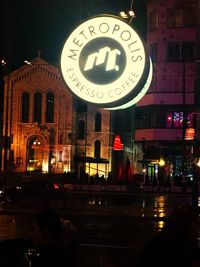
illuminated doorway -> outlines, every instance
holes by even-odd
[[[27,171],[35,171],[42,172],[43,161],[44,157],[44,145],[40,137],[36,136],[31,136],[33,137],[30,137],[27,143]]]

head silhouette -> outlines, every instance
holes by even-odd
[[[60,216],[53,210],[50,209],[43,211],[36,215],[34,228],[35,228],[34,234],[33,235],[33,239],[36,245],[52,245],[58,243],[61,237],[62,233],[62,224]]]
[[[197,238],[198,233],[199,229],[199,212],[198,208],[193,207],[190,205],[183,205],[185,206],[177,207],[172,211],[167,220],[164,228],[163,231],[183,238],[190,239]]]

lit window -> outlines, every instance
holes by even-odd
[[[183,112],[174,112],[173,115],[173,119],[174,127],[177,128],[182,127],[183,123]]]
[[[168,114],[167,112],[166,123],[167,128],[182,128],[183,126],[183,112],[169,112]],[[188,127],[192,127],[193,125],[193,115],[194,114],[190,113],[187,116],[186,121],[186,125],[187,129]]]
[[[187,117],[187,126],[188,128],[193,127],[193,113],[189,113]]]
[[[168,113],[167,116],[167,127],[170,128],[172,127],[172,113]]]
[[[150,13],[149,20],[149,30],[156,30],[158,27],[158,12],[156,11],[154,11]]]
[[[170,27],[193,27],[195,24],[196,19],[195,16],[195,10],[192,8],[169,8],[167,14],[167,26]]]
[[[62,153],[63,155],[62,151],[59,151],[58,157],[58,161],[61,162],[62,162]]]

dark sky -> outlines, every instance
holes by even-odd
[[[131,0],[50,0],[0,0],[0,1],[4,1],[3,6],[3,28],[1,34],[4,40],[1,49],[1,57],[4,57],[9,63],[11,71],[22,64],[25,59],[31,60],[37,56],[37,51],[41,49],[41,56],[50,63],[54,64],[58,64],[62,47],[67,37],[70,33],[81,21],[97,14],[107,14],[118,15],[121,10],[130,10]],[[145,15],[145,6],[146,0],[133,0],[133,9],[136,13],[136,17],[133,22],[134,27],[145,37],[146,20]]]

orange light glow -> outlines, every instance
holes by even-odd
[[[187,128],[185,134],[185,140],[193,140],[195,135],[195,129],[193,128]]]

